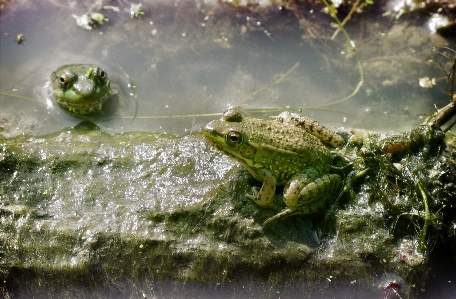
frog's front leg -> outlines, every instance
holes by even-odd
[[[294,177],[285,188],[284,199],[287,209],[268,219],[263,223],[265,225],[275,220],[298,214],[313,214],[326,207],[329,201],[334,198],[341,188],[342,182],[340,176],[335,174],[328,174],[314,180],[309,183],[306,175],[301,174]]]
[[[265,208],[276,209],[276,207],[273,202],[273,198],[275,193],[276,185],[276,179],[270,171],[266,169],[255,170],[256,177],[257,175],[264,182],[259,192],[254,186],[252,189],[252,194],[246,194],[246,197],[252,200],[261,207]]]

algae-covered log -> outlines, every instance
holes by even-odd
[[[154,280],[174,279],[179,281],[220,282],[231,280],[265,280],[279,273],[301,273],[302,279],[312,271],[302,267],[318,243],[307,220],[298,220],[296,227],[287,227],[285,231],[264,231],[261,223],[274,212],[257,209],[243,196],[249,187],[246,175],[239,166],[217,152],[199,135],[178,138],[139,132],[111,136],[100,131],[96,126],[86,122],[73,129],[42,137],[21,137],[0,141],[0,162],[1,272],[5,290],[25,285],[47,287],[63,285],[98,285],[120,280],[145,278]],[[312,279],[320,279],[311,272]]]
[[[367,287],[378,276],[389,274],[399,275],[410,282],[420,281],[424,276],[429,255],[418,252],[420,236],[418,228],[423,226],[424,216],[421,211],[407,211],[421,206],[418,188],[407,186],[413,175],[391,176],[391,169],[382,167],[386,160],[379,153],[357,155],[361,147],[369,148],[369,141],[363,143],[354,137],[347,147],[339,152],[336,164],[345,165],[348,160],[361,161],[350,169],[364,168],[364,176],[351,170],[346,177],[351,186],[326,214],[314,218],[300,215],[294,216],[267,227],[262,226],[263,221],[276,212],[257,207],[244,197],[254,182],[249,174],[238,165],[212,148],[200,134],[179,138],[140,132],[108,135],[91,123],[85,122],[78,126],[50,135],[38,137],[25,136],[0,140],[0,271],[3,292],[7,293],[19,288],[45,288],[50,293],[60,286],[113,286],[126,281],[175,281],[184,283],[227,284],[241,281],[245,283],[263,282],[272,287],[285,284],[292,285],[288,290],[300,288],[309,290],[318,283],[365,281]],[[435,145],[409,154],[406,166],[429,161],[414,172],[429,194],[431,216],[451,210],[442,207],[454,190],[445,187],[454,172],[454,160],[448,160],[454,152],[454,145],[449,146],[452,154],[444,156],[447,150],[441,138],[436,138]],[[433,235],[444,235],[448,232],[436,225],[429,225]],[[445,177],[438,171],[446,166]],[[449,214],[443,221],[451,222]],[[376,187],[384,187],[381,193]]]

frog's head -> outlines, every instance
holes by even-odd
[[[240,112],[235,108],[230,108],[225,112],[220,120],[214,120],[206,125],[203,130],[203,134],[210,143],[223,152],[228,155],[247,165],[252,165],[254,156],[257,150],[250,144],[246,128],[243,124],[243,118]]]
[[[84,115],[100,111],[104,102],[111,96],[112,92],[107,74],[104,70],[95,65],[81,64],[75,64],[71,65],[66,65],[61,67],[51,74],[52,85],[52,93],[60,107],[76,115]]]

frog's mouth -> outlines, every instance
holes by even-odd
[[[217,140],[221,138],[221,136],[215,129],[212,123],[213,122],[209,122],[203,129],[203,134],[209,142],[218,148]]]
[[[223,135],[218,132],[215,128],[214,124],[210,121],[203,129],[203,134],[210,143],[219,150],[223,152],[225,152],[223,149],[222,145],[224,144],[224,139]]]
[[[77,115],[85,115],[100,112],[103,104],[107,99],[111,95],[107,94],[106,95],[97,99],[91,99],[87,101],[75,102],[58,97],[56,101],[61,108],[66,110]]]

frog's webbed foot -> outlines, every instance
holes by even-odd
[[[272,202],[272,196],[271,199],[267,198],[261,196],[261,189],[259,192],[258,187],[254,186],[251,190],[251,193],[246,194],[246,197],[253,201],[256,204],[261,207],[264,208],[276,210],[279,208]]]
[[[246,194],[246,197],[256,202],[256,201],[258,197],[259,191],[258,192],[258,187],[254,186],[255,187],[252,187],[251,191],[253,192],[251,193]]]

